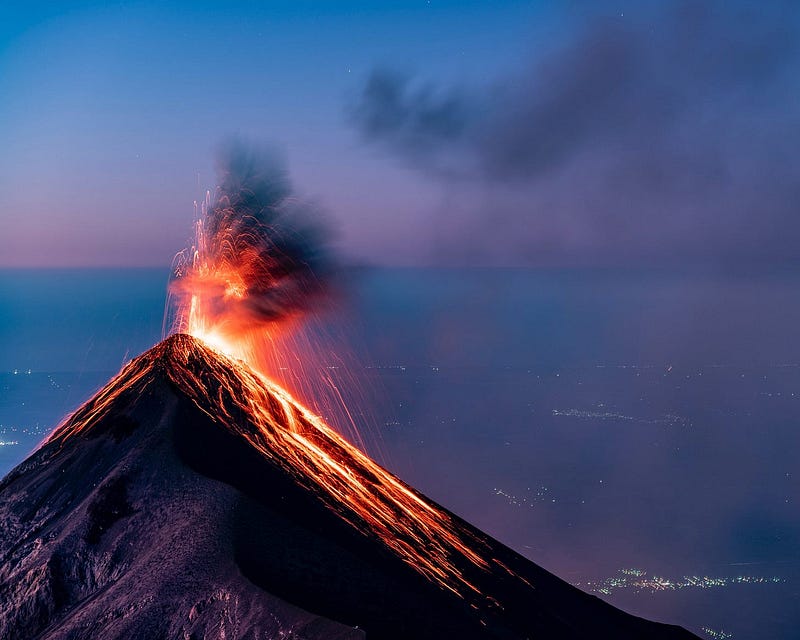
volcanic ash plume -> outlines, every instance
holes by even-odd
[[[204,339],[221,350],[243,357],[233,346],[251,342],[253,332],[273,329],[302,315],[325,293],[330,264],[325,246],[327,236],[318,211],[294,198],[285,167],[274,152],[235,143],[228,146],[220,155],[220,181],[213,197],[209,193],[200,210],[193,247],[177,257],[169,291],[175,314],[171,329],[190,333]]]

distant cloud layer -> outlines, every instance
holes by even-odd
[[[795,3],[671,2],[658,7],[637,3],[611,16],[586,9],[587,15],[560,47],[533,56],[529,63],[484,87],[440,88],[392,70],[376,70],[366,81],[349,115],[364,138],[446,185],[447,202],[441,215],[450,233],[442,234],[442,254],[467,262],[474,257],[495,262],[605,264],[729,263],[742,265],[794,263],[800,256],[800,73],[798,53],[800,14]]]

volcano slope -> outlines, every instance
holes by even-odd
[[[501,639],[695,639],[684,629],[636,618],[572,587],[419,494],[355,449],[277,386],[239,362],[228,359],[188,335],[174,335],[136,359],[59,428],[33,454],[0,482],[0,638],[70,639],[305,639],[309,640],[474,638]]]

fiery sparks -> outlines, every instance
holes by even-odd
[[[286,390],[242,362],[226,356],[191,336],[178,333],[127,365],[114,380],[52,435],[48,442],[62,443],[92,427],[105,417],[114,403],[125,393],[142,394],[152,382],[162,375],[211,419],[244,438],[266,458],[293,476],[296,481],[318,495],[328,507],[355,528],[378,539],[389,549],[426,578],[485,612],[502,606],[495,600],[482,594],[474,579],[476,572],[499,569],[511,578],[526,582],[498,559],[493,558],[486,540],[461,525],[449,514],[384,469],[343,438],[320,418],[293,398]]]
[[[114,381],[54,433],[50,441],[62,442],[101,420],[121,393],[133,389],[140,394],[158,372],[216,422],[247,440],[259,452],[321,498],[327,506],[355,528],[377,540],[430,581],[466,600],[475,610],[488,611],[503,607],[492,598],[482,595],[475,578],[490,569],[531,586],[499,560],[492,558],[486,541],[370,459],[277,382],[279,372],[291,365],[303,373],[303,362],[313,351],[313,345],[290,337],[298,321],[325,294],[325,268],[318,227],[305,222],[301,224],[283,174],[261,156],[234,150],[228,157],[216,197],[208,196],[200,207],[192,249],[179,255],[170,289],[172,336],[127,366]],[[354,420],[331,377],[325,379],[351,424]]]
[[[294,196],[283,168],[273,153],[233,144],[222,154],[220,186],[197,206],[194,238],[189,249],[177,255],[169,291],[172,316],[169,322],[170,332],[184,332],[195,336],[227,355],[246,361],[252,366],[272,375],[290,358],[288,341],[299,318],[318,305],[328,290],[329,263],[324,241],[325,229],[317,212]]]
[[[283,386],[320,413],[327,415],[336,427],[356,443],[364,442],[344,396],[327,367],[341,363],[341,355],[331,347],[332,338],[321,326],[320,315],[332,300],[332,262],[326,246],[327,231],[320,212],[294,195],[281,163],[271,151],[235,144],[227,147],[220,160],[220,186],[196,206],[194,232],[190,247],[176,255],[169,289],[164,334],[185,333],[195,336],[219,352],[244,362]],[[356,397],[361,389],[352,384]]]

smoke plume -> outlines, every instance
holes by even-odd
[[[580,17],[568,20],[559,40],[484,86],[456,87],[426,83],[400,72],[377,69],[366,81],[350,110],[351,120],[364,139],[443,184],[447,192],[445,248],[478,260],[495,247],[500,257],[591,264],[725,260],[739,263],[796,261],[800,237],[800,165],[793,160],[800,145],[800,55],[800,5],[782,1],[758,4],[704,0],[696,2],[614,3],[615,10],[578,2]]]
[[[219,156],[219,186],[202,208],[194,247],[178,261],[170,291],[178,300],[185,319],[191,314],[202,318],[204,325],[228,333],[277,322],[302,314],[326,293],[331,264],[326,245],[327,229],[318,210],[294,196],[285,166],[277,153],[267,148],[259,148],[236,141],[225,146]]]

